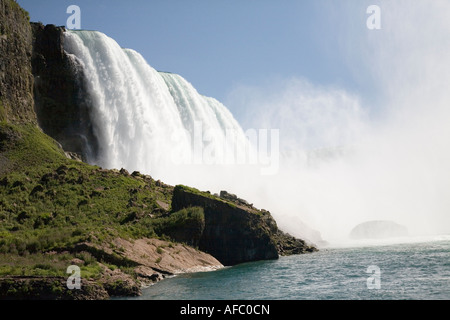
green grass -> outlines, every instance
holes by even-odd
[[[151,226],[158,234],[163,235],[169,235],[176,230],[184,227],[189,224],[203,224],[205,219],[204,215],[203,208],[197,207],[189,207],[191,208],[186,208],[174,213],[167,217],[153,219],[151,222]]]
[[[198,189],[183,185],[178,185],[174,187],[174,192],[181,190],[185,192],[197,195],[217,201],[223,202],[229,206],[234,209],[238,208],[238,206],[233,202],[219,197],[211,194],[211,193],[198,190]],[[263,215],[263,213],[259,210],[249,208],[245,208],[246,211],[259,215]]]
[[[123,256],[123,248],[112,246],[113,240],[120,238],[130,240],[145,238],[156,238],[178,242],[192,241],[204,227],[205,219],[203,209],[198,207],[187,208],[176,212],[171,212],[162,208],[158,202],[171,203],[174,188],[157,182],[150,177],[136,173],[130,174],[116,170],[105,170],[99,167],[67,159],[59,144],[32,125],[15,125],[0,123],[0,162],[6,158],[8,162],[7,171],[0,169],[0,275],[34,275],[67,276],[66,269],[75,258],[82,261],[81,270],[85,277],[98,279],[102,272],[99,262],[133,275],[133,263]],[[237,205],[212,195],[186,186],[177,186],[176,188],[225,203],[233,207]],[[79,252],[76,246],[82,243],[88,243],[99,248],[108,248],[111,252],[106,254],[100,249],[82,249],[90,252]],[[163,249],[158,247],[158,252],[162,253]]]
[[[178,185],[174,188],[177,189],[179,189],[190,193],[200,195],[211,199],[224,201],[219,197],[217,197],[207,192],[204,192],[192,187],[187,186],[183,185]]]
[[[0,274],[65,274],[67,259],[61,264],[55,262],[55,270],[51,268],[36,268],[36,261],[45,260],[46,254],[53,252],[61,253],[70,252],[75,245],[82,242],[104,245],[119,237],[124,239],[153,238],[165,237],[164,230],[182,221],[181,217],[192,217],[185,213],[162,217],[166,212],[162,211],[157,201],[171,203],[172,188],[168,186],[159,187],[153,179],[140,174],[132,175],[122,174],[117,171],[104,170],[98,167],[67,159],[57,143],[33,125],[18,126],[1,123],[0,128],[0,156],[9,159],[11,168],[6,174],[0,175],[0,266]],[[101,271],[94,262],[85,267],[91,275]],[[21,258],[13,263],[9,263],[13,256]],[[118,255],[121,248],[116,248]]]
[[[39,128],[31,124],[22,126],[7,124],[3,122],[0,125],[0,150],[6,150],[4,154],[14,165],[13,172],[20,173],[40,174],[43,170],[48,169],[49,165],[56,166],[68,162],[63,151],[54,140],[41,132]]]
[[[229,205],[234,208],[236,208],[236,206],[235,204],[231,202],[216,196],[215,196],[208,192],[204,192],[192,187],[190,187],[183,185],[177,185],[175,188],[174,192],[176,192],[176,190],[182,190],[185,192],[191,193],[197,195],[208,198],[213,200],[220,201]]]
[[[72,264],[71,261],[78,255],[67,253],[62,254],[46,253],[39,253],[21,256],[16,254],[9,253],[9,254],[1,254],[2,261],[0,268],[0,276],[10,275],[33,276],[67,276],[66,270],[68,266]],[[97,263],[91,260],[87,265],[81,266],[81,270],[95,267]]]

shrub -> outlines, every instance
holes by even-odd
[[[153,222],[153,226],[156,233],[161,237],[168,236],[168,238],[177,241],[190,243],[200,236],[204,226],[204,212],[202,207],[191,207],[190,208],[186,208],[172,214],[168,217],[155,219]]]

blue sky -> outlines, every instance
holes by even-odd
[[[230,91],[238,85],[260,85],[269,79],[303,77],[314,83],[344,87],[351,91],[363,91],[370,87],[370,79],[361,75],[362,69],[354,66],[358,61],[350,62],[341,49],[344,42],[352,40],[344,35],[357,25],[364,33],[368,1],[342,1],[338,3],[328,0],[285,0],[281,1],[265,0],[244,0],[218,1],[196,0],[189,1],[173,0],[138,0],[126,1],[98,0],[94,1],[78,0],[18,0],[19,4],[30,12],[31,20],[48,24],[65,25],[68,17],[66,10],[69,5],[78,5],[82,11],[82,28],[100,31],[115,39],[120,45],[140,52],[151,65],[158,70],[178,73],[192,83],[200,93],[225,102]],[[350,3],[353,10],[348,10]]]

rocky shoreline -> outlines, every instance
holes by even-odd
[[[183,186],[176,186],[173,192],[172,209],[177,210],[190,206],[204,208],[205,220],[198,225],[180,225],[169,231],[173,241],[150,238],[132,239],[117,238],[107,242],[81,242],[69,248],[46,253],[48,261],[56,261],[59,255],[72,254],[81,254],[96,260],[101,270],[100,275],[92,277],[81,273],[81,289],[67,289],[67,277],[47,276],[29,276],[11,275],[0,277],[0,300],[105,300],[113,297],[138,296],[142,294],[142,289],[177,274],[215,271],[224,267],[252,261],[276,259],[284,255],[310,253],[317,250],[314,246],[280,231],[269,212],[257,209],[250,205],[238,205],[230,200],[213,196],[207,192],[201,192],[195,189]],[[83,268],[88,261],[76,258],[71,260],[70,264]],[[197,248],[185,244],[194,243]]]
[[[115,297],[131,297],[141,295],[143,289],[169,277],[184,273],[214,271],[224,267],[221,263],[211,256],[186,245],[170,243],[165,241],[154,239],[141,239],[133,242],[122,239],[118,239],[112,244],[123,249],[122,262],[114,263],[132,265],[134,277],[118,268],[111,269],[109,261],[105,256],[112,253],[109,248],[86,243],[80,245],[75,249],[87,252],[94,252],[98,255],[104,255],[103,263],[99,263],[102,269],[101,278],[85,278],[81,271],[81,289],[68,289],[67,284],[69,273],[66,277],[58,276],[6,276],[0,277],[0,300],[105,300]],[[84,261],[75,258],[71,263],[78,266],[83,266]]]

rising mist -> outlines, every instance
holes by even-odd
[[[443,1],[424,2],[382,1],[382,30],[367,30],[364,18],[359,29],[347,22],[354,16],[365,17],[365,5],[353,6],[348,1],[337,4],[330,3],[332,13],[340,27],[335,29],[341,45],[335,48],[364,90],[360,91],[332,83],[318,84],[304,78],[268,78],[262,85],[240,84],[231,91],[226,105],[232,110],[241,110],[238,123],[224,105],[214,99],[201,96],[192,85],[178,75],[156,72],[137,52],[122,49],[115,41],[100,33],[81,31],[67,34],[66,49],[82,68],[90,86],[89,94],[94,106],[90,114],[102,149],[98,158],[91,158],[90,162],[109,168],[124,168],[143,172],[171,184],[185,184],[215,193],[226,190],[252,202],[256,207],[270,210],[282,228],[296,236],[318,240],[316,229],[327,242],[334,243],[347,240],[353,227],[362,222],[374,220],[391,220],[407,227],[411,235],[450,233],[450,130],[448,124],[450,117],[448,82],[450,75],[449,4]]]
[[[375,31],[355,27],[346,21],[352,21],[351,17],[361,15],[360,9],[365,6],[351,6],[348,1],[333,7],[341,44],[336,50],[343,55],[358,79],[371,79],[372,90],[365,90],[365,94],[332,85],[316,85],[305,79],[269,79],[263,86],[239,85],[231,92],[227,104],[235,110],[246,108],[239,119],[244,127],[260,126],[281,129],[281,173],[254,189],[265,188],[264,196],[260,197],[262,205],[272,208],[280,225],[297,235],[302,233],[299,221],[303,221],[321,232],[323,238],[332,242],[345,240],[353,227],[362,222],[373,220],[392,220],[407,227],[411,235],[450,233],[450,125],[450,100],[448,86],[450,78],[450,42],[449,3],[444,1],[427,2],[381,1],[383,29]]]

